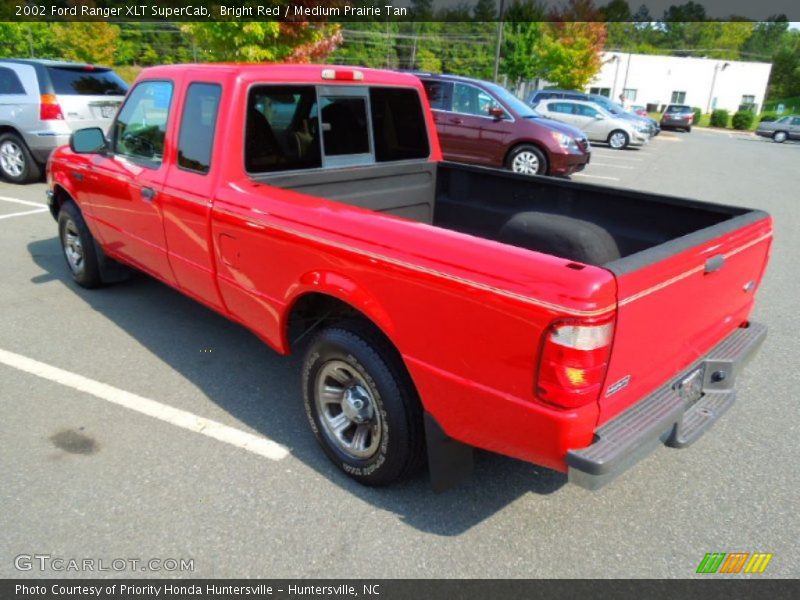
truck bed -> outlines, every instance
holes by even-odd
[[[504,171],[453,163],[432,163],[425,160],[341,169],[292,172],[257,176],[255,180],[271,185],[417,221],[482,238],[523,247],[568,259],[607,268],[618,275],[663,259],[682,250],[765,218],[767,213],[738,207],[711,204],[680,198],[575,182],[547,177],[527,177]],[[577,256],[568,250],[571,244],[545,245],[535,238],[541,229],[532,230],[529,235],[511,235],[506,227],[510,220],[523,213],[534,213],[546,222],[549,217],[565,217],[561,222],[567,236],[578,237],[583,226],[594,226],[589,233],[607,233],[612,248],[598,254],[591,248]]]
[[[617,248],[619,257],[611,261],[585,261],[621,274],[667,257],[699,243],[737,229],[766,217],[766,213],[744,208],[705,203],[674,197],[542,177],[527,177],[495,170],[450,163],[441,163],[438,170],[434,225],[489,239],[509,243],[504,237],[504,226],[517,214],[529,212],[566,217],[598,226],[609,234]]]

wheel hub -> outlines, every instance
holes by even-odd
[[[342,411],[349,420],[359,424],[367,422],[371,420],[374,414],[372,401],[368,391],[360,385],[354,385],[345,391],[342,404]]]

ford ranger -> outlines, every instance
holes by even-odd
[[[761,211],[444,162],[421,80],[409,74],[325,65],[183,65],[146,68],[129,92],[106,137],[100,129],[79,130],[48,162],[48,197],[69,271],[79,285],[90,288],[122,279],[129,267],[145,272],[246,327],[282,355],[303,347],[302,397],[311,430],[333,463],[362,484],[383,485],[408,476],[427,460],[435,489],[446,488],[468,472],[475,446],[568,473],[569,480],[590,489],[602,486],[660,443],[679,448],[697,439],[733,403],[735,378],[765,337],[765,327],[748,320],[771,248],[772,219]]]

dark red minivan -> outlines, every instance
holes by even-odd
[[[590,160],[591,148],[586,135],[576,128],[543,117],[504,88],[494,83],[456,76],[415,73],[421,80],[428,96],[445,160],[495,167],[504,167],[521,174],[566,176],[582,170]]]

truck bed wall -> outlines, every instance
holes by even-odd
[[[615,240],[623,258],[694,232],[714,226],[749,212],[748,210],[632,191],[541,177],[528,177],[500,171],[441,162],[437,175],[437,190],[434,225],[496,240],[504,224],[518,212],[533,211],[562,215],[591,222],[604,228]]]
[[[254,177],[256,181],[310,195],[329,199],[430,224],[433,218],[436,189],[436,163],[425,161],[406,161],[338,169],[307,170]]]

